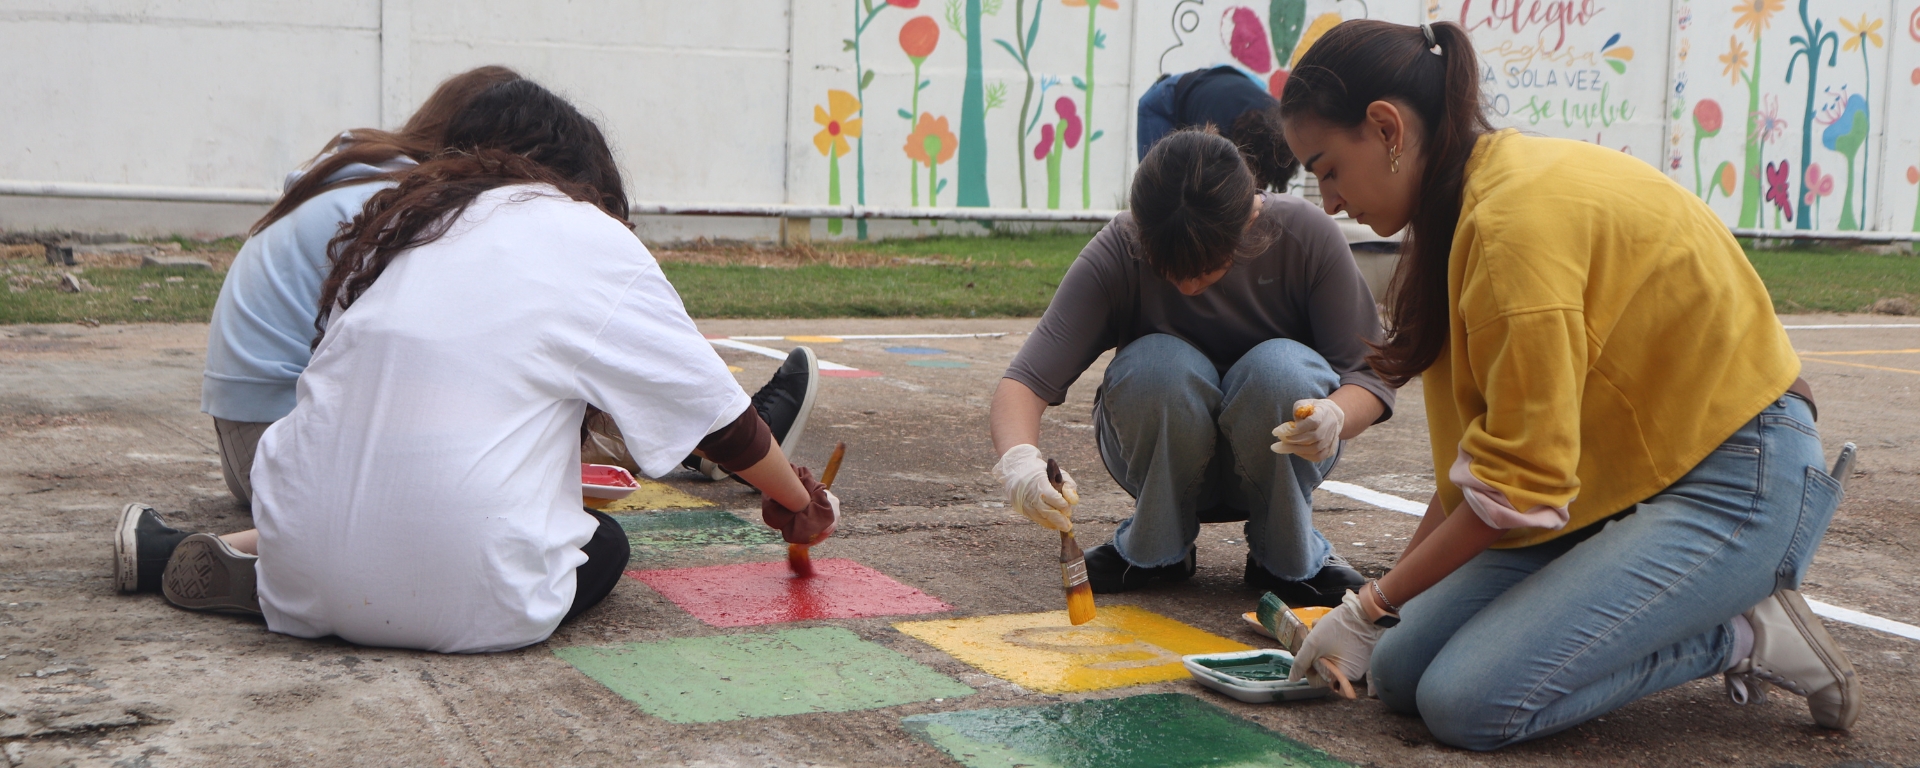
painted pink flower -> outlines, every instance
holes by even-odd
[[[1040,141],[1035,145],[1033,153],[1035,160],[1044,160],[1050,152],[1054,141],[1055,129],[1053,124],[1049,123],[1041,126],[1042,134]]]
[[[1256,73],[1265,73],[1271,70],[1273,63],[1265,25],[1253,10],[1244,6],[1235,6],[1228,11],[1222,25],[1222,31],[1228,33],[1226,42],[1231,55],[1240,63]]]
[[[1077,107],[1069,97],[1062,97],[1056,101],[1056,113],[1066,123],[1063,139],[1066,147],[1071,148],[1077,147],[1083,131],[1083,124],[1077,113]]]
[[[920,0],[887,0],[887,4],[906,9],[914,9],[920,4]]]
[[[1816,162],[1808,165],[1804,180],[1808,189],[1805,199],[1805,204],[1812,205],[1821,197],[1829,196],[1833,193],[1834,183],[1834,177],[1830,174],[1823,174],[1820,167]]]
[[[1782,159],[1778,164],[1767,163],[1765,172],[1768,188],[1764,198],[1773,204],[1784,214],[1787,221],[1792,221],[1794,210],[1790,203],[1791,197],[1788,187],[1790,176],[1790,162]]]
[[[1714,99],[1704,99],[1696,104],[1693,114],[1693,118],[1699,131],[1703,134],[1709,136],[1717,134],[1723,125],[1723,113],[1719,104]]]

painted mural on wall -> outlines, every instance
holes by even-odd
[[[883,206],[1118,208],[1127,170],[1124,141],[1105,138],[1111,128],[1126,134],[1132,115],[1126,52],[1112,41],[1129,39],[1131,11],[1118,0],[845,0],[795,7],[795,60],[811,64],[794,68],[794,92],[829,95],[805,103],[814,112],[808,137],[824,162],[793,164],[788,173],[792,199]],[[833,126],[842,124],[844,140],[813,137]],[[849,234],[866,237],[864,220]]]
[[[840,0],[795,6],[793,89],[793,157],[817,157],[788,167],[790,200],[892,206],[953,206],[1073,209],[1122,207],[1133,162],[1131,139],[1137,98],[1161,75],[1232,65],[1279,92],[1302,56],[1334,25],[1353,18],[1456,21],[1471,33],[1483,68],[1482,86],[1497,124],[1605,145],[1646,160],[1701,197],[1732,227],[1817,229],[1920,229],[1920,131],[1884,117],[1920,111],[1920,0],[998,0]],[[865,237],[863,221],[848,236]]]
[[[1672,116],[1666,168],[1686,182],[1730,224],[1741,227],[1840,230],[1879,228],[1889,222],[1879,190],[1882,178],[1872,161],[1882,130],[1877,120],[1886,90],[1889,2],[1858,0],[1677,0],[1675,7],[1675,74],[1668,106]]]

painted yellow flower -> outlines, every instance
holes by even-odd
[[[1863,40],[1871,43],[1873,47],[1883,47],[1884,41],[1878,30],[1884,25],[1884,20],[1876,19],[1869,22],[1867,17],[1864,13],[1857,25],[1843,17],[1839,19],[1839,23],[1846,31],[1848,36],[1843,45],[1843,50],[1850,51],[1854,50],[1860,46]]]
[[[1770,26],[1772,16],[1784,8],[1785,0],[1742,0],[1732,8],[1739,14],[1735,22],[1735,28],[1746,27],[1753,36],[1757,37]]]
[[[823,127],[814,137],[814,145],[824,155],[834,157],[847,155],[851,149],[847,137],[857,138],[861,136],[862,121],[858,118],[848,119],[860,109],[859,101],[849,92],[842,90],[829,90],[829,102],[826,108],[816,104],[814,120]]]
[[[1722,74],[1729,77],[1731,83],[1737,85],[1740,77],[1744,74],[1748,64],[1747,53],[1735,36],[1730,36],[1730,49],[1726,54],[1722,54],[1718,58],[1724,65]]]

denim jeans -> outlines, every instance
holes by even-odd
[[[1115,545],[1127,562],[1148,568],[1182,562],[1202,523],[1246,519],[1245,533],[1253,559],[1277,576],[1301,580],[1317,574],[1332,548],[1311,523],[1311,495],[1338,456],[1316,463],[1270,451],[1273,428],[1290,419],[1295,400],[1325,397],[1339,385],[1339,378],[1316,351],[1293,340],[1274,339],[1255,346],[1221,376],[1209,358],[1187,342],[1171,335],[1152,334],[1131,342],[1118,352],[1107,368],[1095,414],[1102,460],[1118,484],[1135,497],[1135,512],[1115,533]]]
[[[1372,656],[1371,676],[1381,699],[1395,711],[1420,714],[1437,740],[1459,747],[1486,751],[1570,728],[1652,693],[1719,672],[1729,665],[1734,633],[1730,620],[1779,589],[1797,587],[1839,502],[1840,485],[1823,471],[1823,452],[1806,401],[1785,395],[1751,420],[1678,481],[1585,536],[1575,534],[1531,547],[1484,552],[1402,607],[1402,624],[1386,632]]]
[[[1136,132],[1138,160],[1143,159],[1154,143],[1173,131],[1175,123],[1174,106],[1174,87],[1182,75],[1173,75],[1163,77],[1150,86],[1143,94],[1137,105],[1137,125]]]

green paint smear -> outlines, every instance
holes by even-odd
[[[630,545],[640,554],[645,550],[666,552],[719,545],[751,546],[780,543],[781,539],[776,531],[757,522],[750,522],[724,510],[689,510],[616,515],[612,516],[628,535]]]
[[[1187,694],[1152,694],[1138,696],[1031,707],[938,713],[908,717],[902,722],[909,731],[943,750],[963,765],[978,768],[1018,765],[1054,768],[1121,768],[1128,766],[1258,766],[1294,768],[1335,768],[1348,766],[1323,752],[1260,727]]]
[[[1291,662],[1278,656],[1265,656],[1249,659],[1227,660],[1215,660],[1201,659],[1195,660],[1198,664],[1236,678],[1244,680],[1266,682],[1286,680],[1290,675],[1292,666]]]
[[[940,698],[963,697],[974,690],[890,649],[865,641],[844,628],[822,627],[773,632],[702,637],[604,647],[580,646],[556,649],[554,654],[655,717],[674,723],[720,722],[750,718],[872,709]]]

